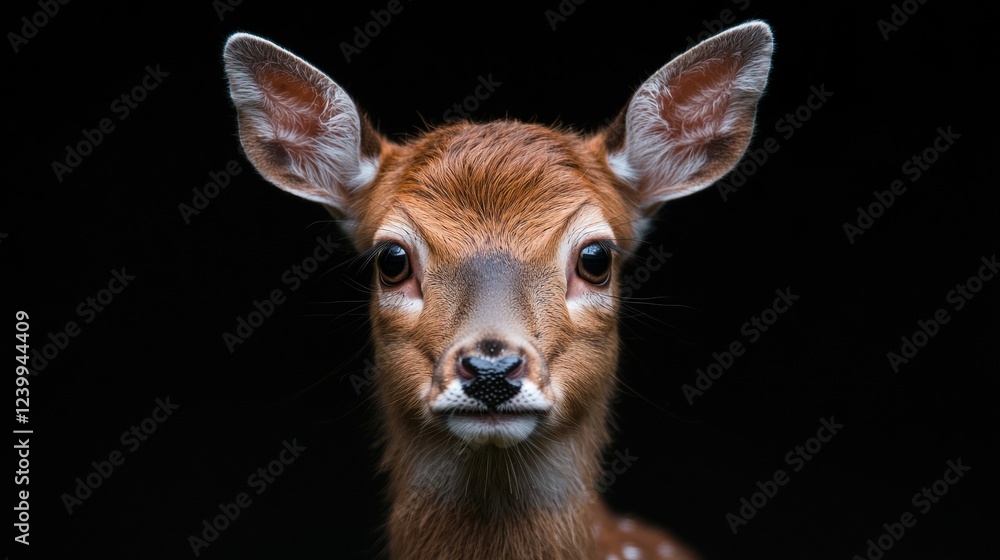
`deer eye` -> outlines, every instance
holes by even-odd
[[[602,285],[606,283],[610,277],[611,255],[607,247],[603,243],[596,242],[588,245],[581,249],[577,266],[577,273],[581,278],[590,283],[596,285]]]
[[[390,243],[380,251],[377,260],[377,265],[381,281],[387,286],[391,286],[399,284],[411,277],[412,273],[407,253],[401,246],[395,243]]]

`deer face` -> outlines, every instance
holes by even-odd
[[[248,156],[260,172],[279,187],[323,204],[343,222],[356,247],[375,262],[371,316],[378,367],[378,391],[390,432],[448,438],[472,445],[506,447],[531,439],[564,440],[570,431],[591,430],[602,433],[617,360],[617,281],[624,255],[633,250],[649,219],[664,201],[697,191],[719,178],[737,162],[750,140],[755,110],[769,67],[771,39],[767,25],[750,22],[706,41],[661,69],[641,87],[611,127],[590,137],[521,122],[463,123],[437,128],[401,146],[377,134],[339,86],[312,66],[270,42],[240,33],[227,42],[226,61],[232,96],[239,112],[241,140]]]
[[[373,248],[376,273],[372,313],[377,355],[387,357],[379,367],[386,405],[397,406],[399,416],[424,425],[440,425],[468,443],[507,446],[529,437],[537,428],[552,433],[580,423],[595,402],[603,402],[611,388],[617,350],[615,292],[622,245],[630,249],[634,237],[633,212],[622,195],[627,187],[614,179],[598,153],[582,139],[541,126],[514,123],[460,124],[437,130],[384,158],[380,175],[360,198],[366,223],[362,245]]]

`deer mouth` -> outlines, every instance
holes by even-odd
[[[452,434],[473,445],[493,444],[499,447],[510,447],[528,438],[536,430],[545,411],[531,410],[499,411],[481,409],[454,409],[440,412],[445,424]]]
[[[439,414],[447,418],[456,418],[476,420],[490,424],[497,424],[508,421],[533,417],[540,417],[546,414],[546,411],[533,409],[515,409],[491,410],[483,408],[484,409],[455,409],[440,411]]]

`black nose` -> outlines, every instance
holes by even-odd
[[[521,389],[521,384],[518,379],[524,359],[516,356],[508,356],[498,360],[487,359],[473,356],[463,358],[460,362],[463,376],[472,380],[463,386],[463,391],[469,396],[483,403],[491,409],[495,409],[498,405],[513,398]]]

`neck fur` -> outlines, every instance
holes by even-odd
[[[474,448],[442,432],[431,434],[417,430],[394,431],[405,437],[388,437],[384,466],[390,474],[391,510],[389,522],[389,550],[392,559],[544,558],[549,559],[591,558],[594,553],[592,510],[596,496],[593,483],[600,470],[600,451],[608,435],[602,421],[595,418],[566,434],[535,434],[528,440],[509,448],[489,446]]]

